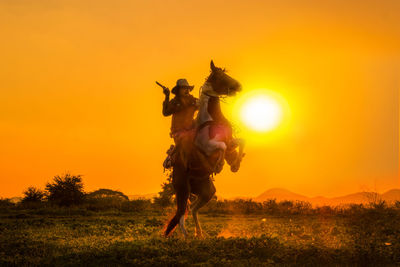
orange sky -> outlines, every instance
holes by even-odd
[[[277,92],[287,101],[291,111],[291,120],[287,130],[278,135],[272,132],[265,135],[267,142],[257,144],[249,140],[241,170],[235,174],[230,173],[228,168],[216,177],[217,194],[225,197],[240,196],[255,196],[272,187],[283,187],[301,194],[335,196],[362,190],[376,190],[380,192],[399,186],[399,103],[400,67],[400,1],[388,1],[214,1],[102,1],[24,1],[6,0],[0,2],[0,56],[0,197],[18,196],[29,186],[43,187],[55,175],[66,173],[83,174],[86,191],[102,188],[118,189],[127,194],[156,193],[165,179],[162,172],[162,162],[171,141],[168,136],[170,120],[161,116],[162,90],[153,83],[156,79],[172,88],[178,78],[186,78],[195,86],[195,96],[209,71],[209,61],[213,58],[217,66],[226,67],[230,75],[240,81],[245,91],[265,88]]]

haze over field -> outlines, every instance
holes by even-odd
[[[272,90],[285,99],[290,109],[290,120],[285,128],[258,136],[263,142],[247,136],[246,156],[238,173],[233,174],[227,169],[215,177],[217,194],[226,197],[242,196],[251,197],[268,188],[284,188],[302,195],[332,197],[363,191],[383,192],[400,187],[399,160],[400,11],[400,0],[375,1],[314,0],[298,1],[197,1],[66,1],[20,1],[6,0],[0,2],[1,63],[0,68],[0,197],[19,196],[29,186],[42,187],[55,176],[67,172],[83,175],[86,192],[108,187],[132,195],[158,192],[165,179],[162,166],[166,151],[172,141],[169,137],[170,119],[161,115],[162,90],[153,83],[157,80],[172,88],[178,78],[185,78],[195,86],[194,96],[209,73],[209,61],[213,58],[217,66],[226,67],[230,75],[242,83],[244,93],[259,89]],[[227,116],[235,123],[237,119],[231,111],[231,99],[223,107]]]

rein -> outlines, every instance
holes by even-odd
[[[228,91],[227,95],[211,95],[205,92],[203,92],[203,86],[201,86],[199,92],[199,96],[200,98],[202,94],[203,94],[209,97],[215,97],[219,98],[222,102],[227,103],[225,100],[228,96],[229,94],[229,89],[228,87]],[[215,92],[213,88],[212,90],[214,92]],[[210,87],[212,88],[211,84]]]
[[[199,98],[203,94],[209,97],[216,97],[220,99],[220,101],[226,104],[228,103],[226,99],[228,98],[229,92],[229,87],[228,90],[228,95],[223,95],[225,96],[219,95],[211,95],[205,92],[203,92],[203,86],[201,86],[199,92]],[[234,136],[235,136],[242,131],[241,130],[240,127],[236,124],[232,122],[230,122],[232,128],[232,132]],[[205,122],[198,127],[198,130],[210,124],[210,122]],[[211,84],[210,87],[212,88]],[[215,92],[214,89],[213,92]]]

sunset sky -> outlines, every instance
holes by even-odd
[[[266,88],[284,99],[291,113],[284,128],[253,136],[242,129],[237,135],[247,139],[246,156],[238,173],[231,173],[228,167],[214,178],[218,196],[256,196],[269,188],[280,187],[309,196],[323,195],[329,197],[367,190],[382,192],[400,187],[399,166],[400,15],[400,1],[345,0],[311,1],[220,1],[216,0],[188,1],[140,1],[116,0],[38,1],[4,0],[0,2],[0,93],[0,197],[20,196],[29,185],[43,188],[52,177],[66,172],[83,175],[86,192],[106,187],[129,194],[157,193],[165,179],[162,166],[166,151],[172,141],[169,136],[170,119],[161,115],[163,96],[161,88],[154,84],[156,80],[172,88],[178,78],[185,78],[196,87],[193,92],[197,98],[199,88],[209,73],[211,59],[242,84],[244,93]],[[224,111],[234,124],[238,123],[232,107],[237,99],[228,99],[223,105]]]

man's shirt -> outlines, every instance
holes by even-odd
[[[172,100],[166,99],[163,103],[163,115],[166,116],[172,115],[171,129],[171,133],[183,130],[187,130],[193,128],[194,124],[194,120],[193,118],[196,111],[199,107],[198,99],[192,96],[193,95],[189,95],[182,101],[179,97],[175,96]]]

